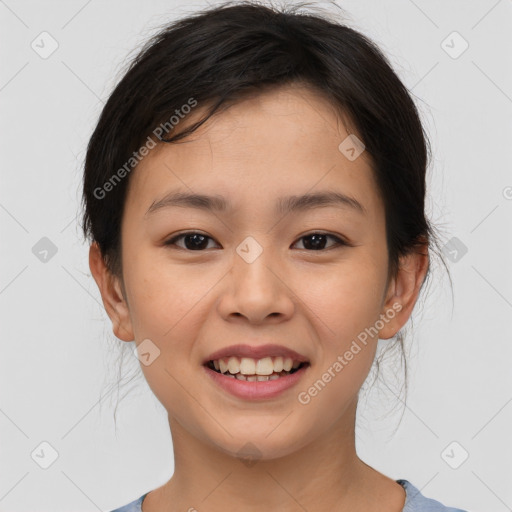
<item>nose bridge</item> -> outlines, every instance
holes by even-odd
[[[261,321],[269,315],[278,314],[286,316],[291,315],[293,304],[287,287],[283,285],[279,276],[279,266],[275,264],[275,253],[271,248],[266,248],[253,236],[247,236],[235,249],[231,271],[232,281],[227,295],[222,300],[222,313],[226,316],[232,314],[241,314],[250,320]]]
[[[264,251],[268,254],[268,248],[264,249],[262,244],[253,236],[249,234],[236,248],[236,252],[241,259],[247,264],[250,265],[260,258]],[[261,237],[259,237],[261,241]]]
[[[246,285],[254,287],[258,287],[263,286],[268,288],[271,280],[276,278],[269,269],[271,259],[275,258],[275,254],[270,248],[265,247],[257,240],[255,236],[249,235],[236,247],[236,253],[234,256],[233,268],[236,287]],[[258,237],[261,241],[263,237]]]

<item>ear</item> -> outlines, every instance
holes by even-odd
[[[89,252],[89,265],[92,274],[100,291],[103,303],[106,311],[112,322],[113,327],[113,331],[116,337],[124,341],[134,341],[134,336],[127,302],[122,292],[121,286],[118,277],[114,276],[107,268],[99,247],[98,242],[92,242]]]
[[[400,258],[399,269],[396,277],[391,279],[383,306],[381,318],[385,318],[384,326],[379,332],[379,339],[387,339],[391,338],[404,326],[411,315],[429,266],[428,245],[423,244],[418,252],[414,251]]]

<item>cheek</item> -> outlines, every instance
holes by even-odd
[[[322,330],[328,338],[335,340],[337,345],[349,341],[363,330],[371,325],[378,319],[381,306],[381,297],[384,292],[385,278],[381,270],[370,260],[361,255],[345,261],[341,264],[319,273],[311,272],[304,273],[296,282],[301,284],[296,288],[297,294],[317,317],[317,323],[323,324]]]
[[[146,339],[151,340],[157,348],[158,356],[148,365],[141,364],[141,368],[148,384],[157,398],[168,411],[184,412],[195,407],[189,400],[189,395],[184,390],[184,385],[195,395],[194,387],[195,383],[191,373],[191,365],[196,363],[196,354],[192,351],[209,306],[206,293],[217,282],[206,274],[193,279],[183,269],[171,270],[154,265],[146,268],[134,268],[130,278],[132,287],[131,316],[135,337],[139,343]]]
[[[306,298],[304,301],[313,313],[309,316],[315,323],[315,329],[319,336],[319,357],[316,371],[310,382],[301,389],[303,403],[311,403],[313,407],[318,407],[326,423],[333,422],[343,413],[357,395],[371,368],[377,347],[377,333],[371,329],[379,318],[380,310],[380,300],[385,282],[376,266],[361,258],[357,263],[347,264],[330,272],[328,279],[311,276],[303,280],[301,287]]]
[[[181,392],[178,383],[190,378],[190,364],[195,364],[197,356],[193,350],[195,341],[212,306],[208,293],[219,282],[219,276],[192,266],[172,265],[167,262],[155,262],[154,257],[146,259],[149,263],[145,265],[140,256],[127,268],[130,309],[130,315],[135,337],[138,343],[148,339],[156,345],[158,356],[150,365],[142,367],[149,384],[159,398],[166,396],[179,396]],[[175,389],[176,393],[170,393],[170,389]]]
[[[154,336],[158,340],[171,340],[174,332],[192,324],[191,320],[201,308],[202,301],[206,302],[208,290],[212,289],[218,280],[218,276],[212,275],[197,267],[172,264],[167,261],[157,261],[153,258],[147,258],[148,263],[144,264],[141,257],[127,268],[127,287],[129,291],[130,313],[135,334],[137,339]]]

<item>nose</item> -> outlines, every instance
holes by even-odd
[[[265,322],[277,323],[287,320],[293,315],[295,307],[293,288],[290,277],[284,270],[284,266],[279,264],[275,255],[272,251],[265,249],[255,259],[246,257],[242,251],[234,255],[232,267],[224,279],[226,284],[218,305],[219,313],[227,320],[239,319],[242,315],[251,323],[258,324]]]

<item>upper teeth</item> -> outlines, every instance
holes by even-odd
[[[289,371],[293,368],[297,368],[301,363],[290,358],[284,358],[280,356],[276,357],[266,357],[258,360],[251,358],[231,356],[233,357],[223,358],[213,361],[215,369],[225,373],[228,371],[232,374],[240,373],[244,375],[269,375],[283,371]]]

